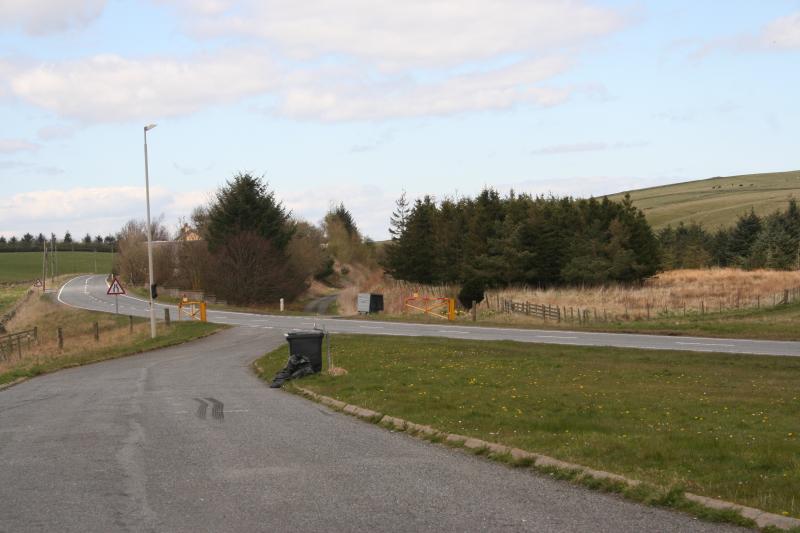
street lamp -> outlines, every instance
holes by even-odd
[[[150,293],[149,297],[150,311],[150,320],[151,338],[156,338],[156,328],[155,313],[153,295],[154,277],[153,266],[152,243],[151,217],[150,210],[149,183],[148,155],[147,150],[147,132],[156,127],[155,123],[144,126],[144,146],[145,168],[146,191],[147,211],[147,244],[149,273]]]

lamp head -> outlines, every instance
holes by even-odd
[[[148,131],[156,127],[158,125],[154,123],[152,124],[147,125],[144,127],[144,131]]]

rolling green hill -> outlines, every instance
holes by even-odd
[[[688,223],[695,221],[701,223],[707,230],[714,230],[720,227],[732,226],[741,214],[753,208],[758,215],[765,215],[785,208],[790,197],[800,199],[800,171],[756,174],[726,177],[719,177],[636,190],[628,191],[636,206],[642,209],[651,225],[657,229],[670,224],[674,227],[681,222]],[[613,200],[621,200],[627,192],[622,192],[608,197]]]

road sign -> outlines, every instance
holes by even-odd
[[[107,294],[110,295],[125,295],[126,293],[124,289],[121,285],[118,279],[114,277],[112,282],[108,289]]]

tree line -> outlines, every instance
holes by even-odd
[[[336,263],[374,263],[375,245],[361,235],[351,213],[341,204],[330,209],[319,226],[295,218],[276,197],[264,179],[240,172],[220,187],[209,204],[196,208],[188,221],[184,222],[178,241],[156,243],[154,247],[154,271],[156,283],[187,289],[205,290],[233,304],[276,303],[281,297],[291,302],[304,292],[314,278],[334,282],[345,267],[335,268]],[[131,220],[119,232],[119,252],[115,266],[123,279],[132,284],[145,284],[147,276],[146,227],[143,221]],[[154,241],[168,241],[168,232],[160,219],[153,226]]]
[[[700,268],[712,266],[735,267],[747,269],[764,268],[781,270],[800,269],[800,212],[796,200],[792,198],[788,202],[786,209],[761,217],[752,210],[741,215],[734,226],[710,232],[697,223],[681,224],[674,228],[669,226],[658,232],[662,253],[662,265],[664,269],[689,268]]]
[[[635,282],[655,274],[660,266],[659,242],[641,211],[634,207],[628,196],[620,203],[606,199],[579,199],[510,194],[502,198],[496,190],[486,188],[476,198],[446,199],[436,203],[429,195],[410,204],[404,195],[398,200],[390,221],[392,240],[387,246],[384,261],[385,269],[395,278],[421,283],[465,283],[489,286],[520,284],[547,286],[566,284],[595,284],[611,282]]]
[[[67,249],[73,251],[111,251],[114,243],[116,242],[116,237],[109,234],[104,237],[100,234],[93,236],[87,233],[83,238],[76,240],[68,230],[62,238],[57,238],[53,232],[48,238],[42,232],[35,236],[30,233],[26,233],[21,237],[12,236],[8,238],[4,236],[0,236],[0,252],[18,252],[41,251],[45,242],[47,242],[49,247],[53,242],[63,250]]]

